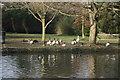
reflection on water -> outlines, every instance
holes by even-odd
[[[19,54],[12,56],[11,55],[3,56],[2,59],[3,63],[2,68],[3,78],[43,78],[41,77],[48,78],[57,78],[55,77],[62,78],[68,78],[72,77],[79,78],[107,78],[112,77],[110,78],[117,77],[118,77],[118,54],[113,54],[115,55],[109,54],[100,54],[102,55],[97,54],[91,55],[93,54],[72,54],[68,53],[64,54],[57,53],[55,54],[36,54],[32,55],[28,54],[24,55],[17,55]]]
[[[104,55],[96,56],[96,65],[97,63],[96,68],[96,77],[102,77],[102,78],[106,77],[109,78],[107,77],[111,78],[118,77],[118,55],[112,54],[114,55],[109,55],[108,54]]]

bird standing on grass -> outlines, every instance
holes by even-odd
[[[63,42],[61,41],[63,40],[59,39],[60,44]]]
[[[63,47],[67,45],[66,44],[65,41],[62,45]]]
[[[110,46],[110,43],[108,41],[105,45],[106,47]]]
[[[73,45],[75,45],[77,42],[75,38],[71,43]]]
[[[55,37],[51,44],[54,45],[55,45],[56,41],[55,42]]]
[[[31,45],[35,42],[32,40],[33,39],[29,40],[30,45]]]
[[[60,45],[61,44],[61,40],[57,39],[56,42],[57,45]]]
[[[80,37],[78,35],[76,41],[78,43],[80,39]]]
[[[83,43],[81,43],[80,46],[81,48],[83,45]]]
[[[46,44],[48,45],[52,45],[50,44],[52,43],[49,39]]]

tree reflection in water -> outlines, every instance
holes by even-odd
[[[106,54],[104,55],[100,55],[95,57],[96,61],[95,59],[96,63],[96,77],[101,78],[115,78],[116,77],[117,79],[118,75],[118,54]]]
[[[40,54],[33,54],[35,55],[27,54],[23,55],[17,54],[13,56],[11,55],[7,55],[2,57],[3,61],[3,77],[6,78],[41,78],[41,77],[48,78],[69,78],[73,77],[78,78],[113,78],[118,77],[118,59],[118,54],[82,54],[60,53],[42,54],[38,53]]]

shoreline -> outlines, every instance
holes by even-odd
[[[2,53],[5,54],[11,54],[24,53],[22,54],[31,53],[33,54],[38,53],[82,53],[80,54],[85,53],[92,53],[90,54],[99,53],[107,53],[111,52],[114,53],[118,53],[120,49],[119,47],[115,48],[116,47],[98,47],[94,46],[96,47],[88,47],[90,48],[86,47],[42,47],[38,48],[40,47],[36,48],[35,47],[33,48],[2,48]]]

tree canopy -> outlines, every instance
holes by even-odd
[[[69,21],[72,21],[73,25],[79,24],[79,27],[81,24],[88,27],[92,27],[93,23],[93,21],[96,21],[96,23],[94,23],[94,26],[96,26],[96,30],[99,30],[96,32],[113,33],[119,33],[118,27],[120,26],[119,17],[119,10],[120,12],[119,5],[120,3],[118,2],[85,2],[81,3],[75,2],[26,2],[28,3],[20,2],[16,2],[18,3],[12,2],[8,2],[10,3],[4,3],[5,5],[3,8],[3,23],[7,22],[14,25],[10,25],[16,28],[17,29],[15,25],[16,24],[16,19],[20,19],[22,20],[21,23],[24,29],[27,33],[29,32],[27,22],[26,20],[31,21],[23,18],[26,18],[32,14],[33,17],[37,20],[39,20],[35,23],[40,23],[39,24],[42,28],[39,28],[40,30],[41,31],[45,33],[47,26],[51,26],[54,25],[54,27],[55,28],[49,27],[48,31],[51,28],[55,30],[57,28],[55,24],[60,23],[57,21],[62,21],[63,18],[63,22],[65,22],[64,16],[70,16],[74,18],[65,19],[67,20],[72,19]],[[11,21],[6,21],[6,20],[8,16],[11,20],[12,19]],[[56,16],[56,19],[62,19],[60,20],[54,21],[53,19],[55,19]],[[7,27],[6,25],[6,29],[9,29],[8,25]],[[76,27],[76,29],[74,28],[75,31],[78,27]],[[54,24],[52,22],[53,20],[54,22]],[[34,28],[36,27],[32,27],[30,28]],[[66,25],[69,24],[68,22]],[[43,27],[41,26],[44,26],[44,28]],[[44,22],[43,20],[44,18]],[[33,24],[35,25],[37,24]],[[73,27],[72,25],[71,27]],[[82,29],[81,27],[80,29]],[[41,30],[43,29],[45,30]],[[89,31],[91,31],[90,29]],[[74,30],[73,32],[75,32]],[[18,22],[19,24],[19,21]],[[63,25],[64,27],[64,24]],[[80,31],[81,33],[81,30]]]

